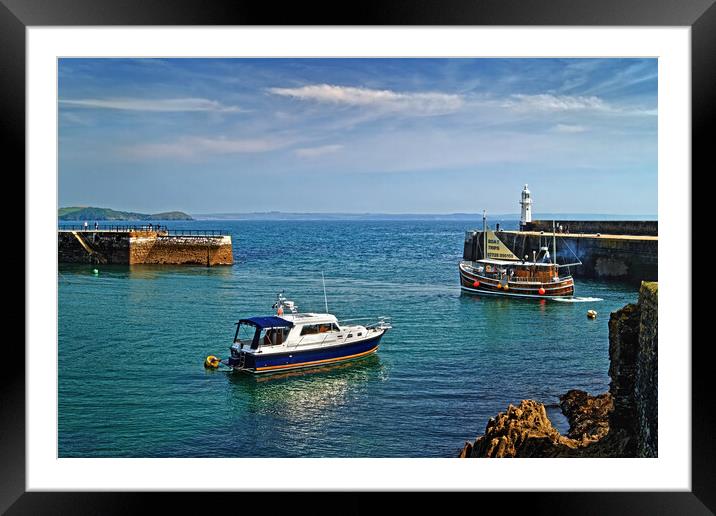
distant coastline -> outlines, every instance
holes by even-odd
[[[421,214],[415,213],[392,214],[388,213],[313,213],[285,212],[272,211],[268,212],[232,213],[193,214],[194,219],[199,220],[332,220],[420,220],[473,221],[482,219],[482,213]],[[533,215],[534,219],[551,220],[549,219],[562,220],[568,219],[575,220],[657,220],[657,216],[652,214],[630,215],[616,214],[538,213]],[[492,221],[515,221],[520,219],[520,213],[504,214],[488,214],[488,218]]]
[[[63,221],[137,221],[147,220],[180,221],[200,220],[209,221],[233,220],[296,221],[329,221],[333,220],[348,221],[413,221],[482,221],[482,213],[351,213],[329,212],[283,212],[277,211],[238,213],[213,213],[189,214],[179,211],[173,211],[149,214],[136,212],[119,211],[110,208],[92,207],[63,207],[58,210],[58,220]],[[581,213],[534,213],[533,220],[658,220],[655,214],[638,214],[634,215]],[[521,218],[519,213],[488,214],[488,218],[491,223],[507,221],[517,221]]]
[[[194,220],[194,218],[184,212],[178,211],[165,212],[152,214],[119,211],[108,208],[90,207],[66,207],[58,209],[58,219],[62,221],[121,221],[152,220]]]

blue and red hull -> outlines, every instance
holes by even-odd
[[[224,363],[236,370],[249,372],[254,374],[280,372],[296,369],[318,367],[361,358],[368,356],[377,351],[383,332],[379,336],[356,342],[319,349],[313,349],[302,351],[291,350],[284,353],[258,354],[242,352],[242,356],[230,358]]]

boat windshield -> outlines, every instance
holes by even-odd
[[[243,346],[244,345],[251,345],[254,339],[257,329],[256,327],[248,324],[239,323],[237,329],[234,340],[235,343],[239,343]]]
[[[290,332],[290,327],[274,328],[260,328],[242,321],[238,326],[233,343],[238,343],[242,346],[248,346],[252,349],[256,349],[260,346],[266,346],[279,345],[285,342]]]

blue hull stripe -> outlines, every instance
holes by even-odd
[[[327,348],[285,353],[274,355],[260,355],[246,354],[244,369],[253,373],[278,372],[298,368],[324,365],[368,355],[376,350],[382,337],[382,334],[377,337],[349,344]],[[238,362],[238,359],[231,359],[230,362]]]

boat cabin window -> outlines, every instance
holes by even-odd
[[[273,329],[262,330],[260,340],[263,346],[279,345],[286,341],[291,328],[275,328]]]
[[[304,325],[301,331],[301,336],[331,332],[336,332],[340,331],[338,326],[334,323],[323,323],[321,324]]]

